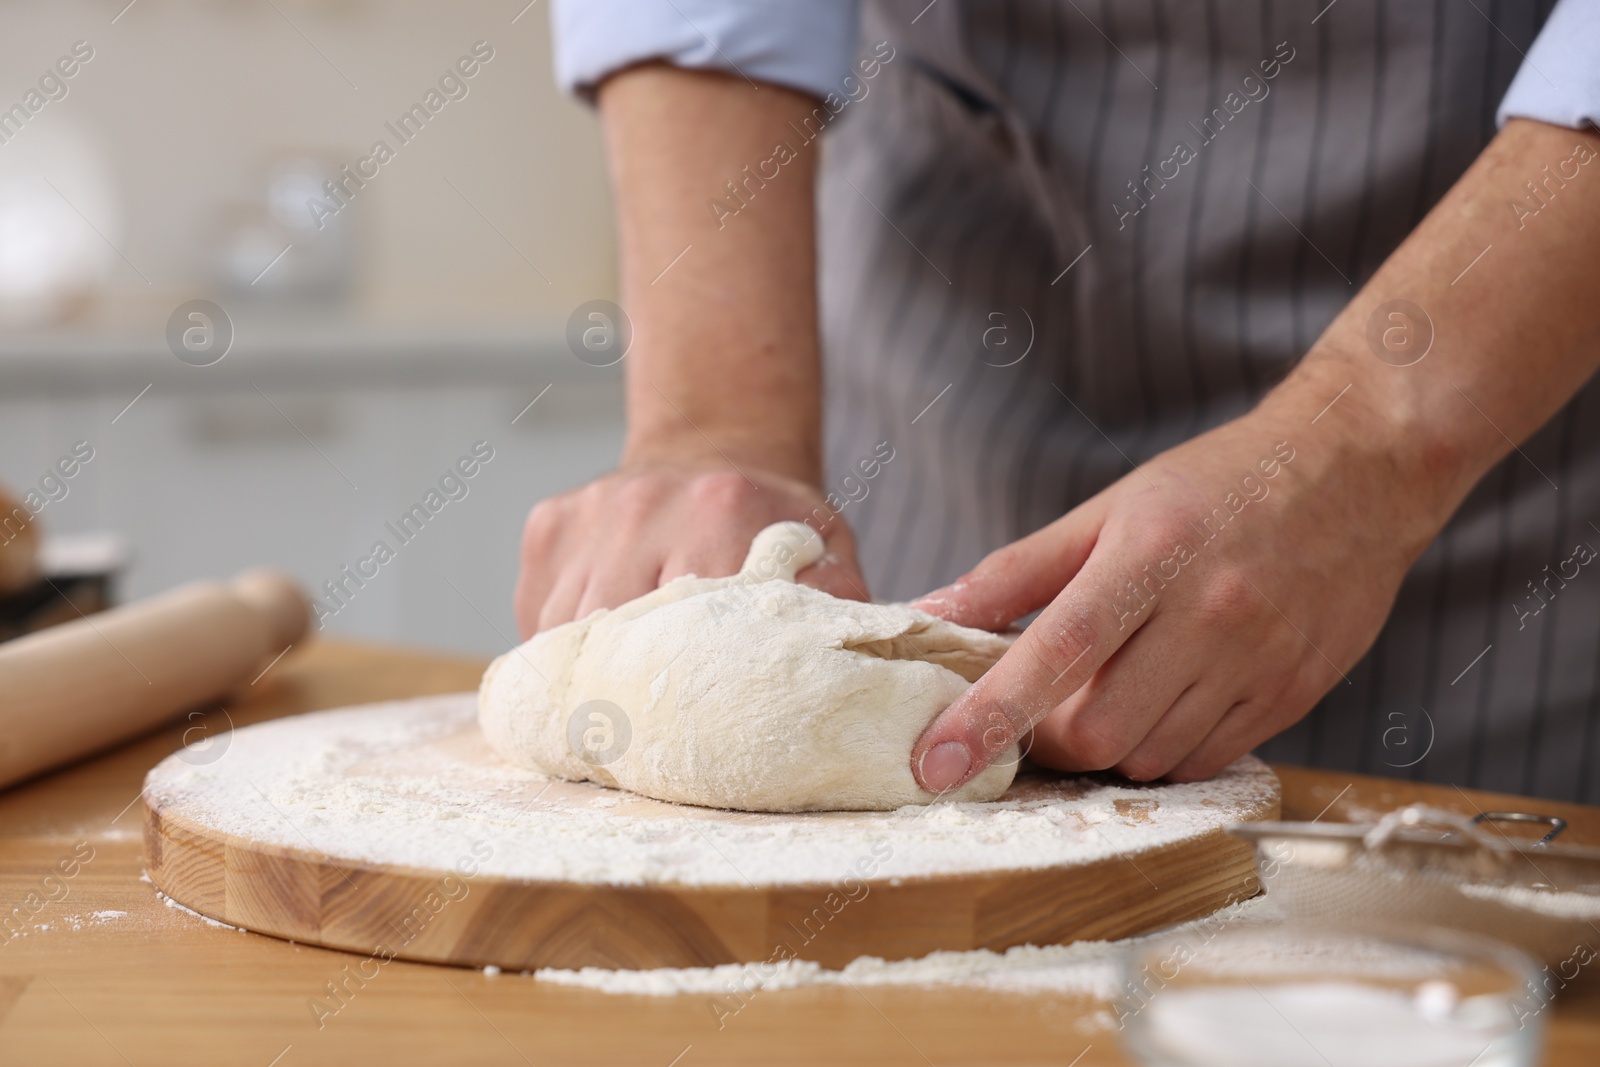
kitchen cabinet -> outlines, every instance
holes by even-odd
[[[38,516],[46,534],[112,530],[123,536],[131,558],[119,586],[123,600],[147,595],[192,578],[226,576],[251,565],[280,566],[315,594],[386,539],[396,555],[359,587],[345,580],[345,603],[323,621],[328,634],[484,652],[501,651],[516,638],[511,601],[522,520],[535,501],[587,481],[614,465],[622,440],[621,368],[593,368],[572,357],[560,330],[484,329],[424,335],[345,326],[277,333],[241,324],[235,349],[214,366],[197,368],[177,361],[160,340],[114,337],[7,340],[0,344],[0,481],[20,491],[34,484],[79,441],[88,442],[94,454]],[[443,506],[403,545],[389,530],[481,441],[494,453],[472,478],[448,482]]]

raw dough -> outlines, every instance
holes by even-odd
[[[909,764],[911,747],[924,728],[1007,650],[1010,639],[953,624],[901,605],[878,605],[842,600],[795,582],[795,574],[822,555],[821,539],[802,523],[779,523],[758,533],[740,574],[723,579],[681,578],[614,610],[601,610],[538,635],[490,664],[479,690],[479,720],[489,743],[509,760],[559,778],[596,781],[665,801],[754,811],[887,810],[934,800],[913,778]],[[1011,783],[1018,757],[1015,747],[949,798],[974,802],[997,799]]]

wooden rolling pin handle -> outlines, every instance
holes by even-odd
[[[301,641],[307,632],[310,621],[310,605],[307,596],[294,581],[280,572],[258,567],[242,573],[233,580],[231,587],[236,596],[259,613],[272,627],[269,648],[272,654]]]
[[[229,583],[195,582],[150,599],[70,622],[0,644],[0,788],[146,731],[186,709],[210,701],[255,678],[268,663],[305,637],[310,623],[309,601],[291,579],[274,571],[252,569]]]

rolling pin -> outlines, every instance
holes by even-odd
[[[217,698],[241,683],[249,682],[276,657],[305,636],[310,616],[307,598],[290,578],[270,570],[251,570],[226,583],[209,581],[186,584],[159,596],[66,623],[0,644],[0,788],[145,732],[184,710]]]
[[[18,501],[10,497],[4,489],[0,489],[0,594],[11,593],[28,586],[37,579],[38,526],[27,509]]]

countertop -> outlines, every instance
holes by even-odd
[[[228,327],[233,337],[224,357],[210,366],[194,367],[176,358],[163,334],[165,322],[156,317],[138,329],[64,331],[16,334],[0,332],[0,383],[9,399],[123,391],[153,383],[163,391],[194,393],[259,386],[370,387],[375,383],[429,385],[518,380],[526,378],[603,384],[620,391],[620,366],[597,368],[579,362],[569,350],[562,323],[503,323],[394,327],[330,317],[305,320],[260,309],[237,310]]]
[[[358,1063],[496,1064],[627,1063],[671,1067],[726,1063],[1057,1064],[1084,1067],[1127,1063],[1096,1002],[1053,995],[1018,995],[957,989],[827,988],[765,991],[720,1030],[707,998],[617,996],[545,985],[523,976],[392,961],[321,1026],[308,1004],[351,958],[342,953],[227,929],[163,904],[143,878],[141,782],[146,771],[172,750],[215,729],[346,704],[474,688],[485,662],[399,648],[329,642],[292,653],[221,714],[183,720],[131,744],[0,794],[0,921],[33,892],[58,898],[18,917],[23,936],[0,939],[0,1064],[239,1064],[266,1067]],[[1419,800],[1459,812],[1530,807],[1567,818],[1571,843],[1600,845],[1600,809],[1279,765],[1285,818],[1348,821]],[[1587,972],[1558,996],[1550,1022],[1547,1065],[1569,1067],[1600,1062],[1600,979]],[[76,857],[75,875],[44,884],[60,860]]]

